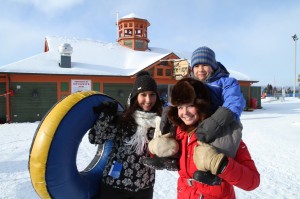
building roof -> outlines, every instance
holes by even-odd
[[[159,48],[151,48],[146,51],[135,51],[129,48],[124,47],[117,43],[108,43],[87,39],[82,39],[62,37],[47,36],[46,39],[49,49],[49,51],[33,56],[23,60],[0,67],[0,73],[20,73],[43,74],[62,74],[85,75],[126,76],[130,76],[172,53],[172,51]],[[71,56],[72,64],[72,68],[61,68],[59,65],[60,59],[60,55],[58,51],[59,46],[65,43],[69,43],[73,48],[73,52]]]
[[[111,76],[131,76],[135,74],[139,71],[158,61],[163,59],[172,53],[183,59],[189,59],[192,53],[174,52],[167,49],[152,47],[145,51],[135,51],[129,48],[122,46],[116,42],[117,43],[108,43],[96,40],[53,36],[47,36],[46,40],[49,50],[31,57],[0,67],[0,73],[16,73],[39,74],[49,74],[72,75],[88,75]],[[71,68],[63,68],[59,66],[60,59],[60,55],[58,51],[59,46],[65,43],[69,43],[73,47],[73,51],[71,58],[72,63]],[[239,80],[246,81],[254,81],[246,75],[236,71],[228,70],[230,72],[231,76]]]

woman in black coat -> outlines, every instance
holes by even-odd
[[[113,102],[103,103],[99,110],[99,117],[89,134],[90,142],[94,144],[102,144],[108,140],[113,140],[114,145],[103,173],[100,189],[100,193],[94,198],[107,199],[115,198],[122,199],[153,199],[153,190],[155,179],[155,170],[142,164],[143,158],[150,156],[147,150],[149,141],[160,134],[159,128],[162,106],[157,91],[157,85],[154,79],[150,77],[149,73],[144,71],[138,75],[128,100],[128,107],[121,113],[117,113],[117,103]]]

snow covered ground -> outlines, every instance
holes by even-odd
[[[300,198],[300,104],[300,99],[296,98],[287,98],[283,101],[270,98],[262,100],[262,108],[251,112],[244,112],[241,118],[244,126],[243,135],[243,139],[246,143],[261,175],[261,184],[255,191],[248,192],[235,188],[237,197],[241,199],[248,198],[275,199],[290,198]],[[39,122],[34,123],[22,123],[4,124],[0,125],[0,199],[32,199],[39,198],[32,186],[27,166],[30,148],[35,131]],[[157,177],[155,186],[154,199],[176,199],[176,194],[177,172],[173,172],[165,171],[157,171]],[[94,155],[93,150],[97,151],[93,145],[89,144],[85,136],[79,149],[77,164],[79,169],[85,168]]]

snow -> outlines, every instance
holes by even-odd
[[[182,59],[190,59],[192,53],[184,52],[176,52],[166,49],[155,47],[149,47],[149,50],[143,51],[136,51],[122,46],[116,42],[114,43],[110,43],[97,40],[87,39],[81,39],[73,37],[53,36],[46,36],[46,40],[49,48],[48,52],[41,53],[31,57],[0,67],[0,73],[17,73],[40,74],[58,74],[81,75],[117,76],[130,76],[158,61],[163,59],[172,53],[174,53]],[[59,65],[60,59],[59,46],[66,43],[70,44],[73,49],[73,52],[71,56],[71,68],[61,68]],[[231,76],[238,80],[251,81],[256,81],[244,74],[230,69]]]
[[[67,74],[90,75],[115,75],[117,76],[132,75],[169,55],[172,51],[160,48],[151,48],[145,51],[137,51],[124,47],[117,43],[109,43],[96,40],[86,39],[80,39],[72,37],[48,36],[47,35],[46,40],[48,44],[49,51],[28,58],[5,66],[0,67],[0,72],[17,73],[48,74]],[[60,59],[60,55],[58,50],[60,45],[66,43],[70,44],[73,49],[73,52],[71,56],[71,62],[72,60],[71,68],[61,68],[59,65]]]
[[[243,139],[247,145],[259,171],[261,176],[261,184],[255,191],[247,192],[235,187],[237,198],[260,198],[264,199],[269,198],[300,198],[300,152],[300,99],[296,98],[287,98],[278,100],[274,98],[262,99],[262,109],[258,109],[251,112],[243,112],[241,119],[244,127],[243,134]],[[32,199],[39,198],[32,186],[27,164],[28,164],[29,152],[32,141],[38,122],[34,123],[20,123],[4,124],[0,125],[0,198],[11,199]],[[154,199],[176,199],[176,194],[177,172],[164,171],[157,171],[157,175],[154,193]],[[85,136],[79,148],[77,159],[77,165],[80,171],[87,165],[94,155],[93,150],[96,151],[95,146],[89,144]]]

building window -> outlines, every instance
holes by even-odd
[[[93,83],[93,90],[96,91],[100,91],[100,83]]]
[[[163,69],[162,68],[158,68],[157,71],[157,76],[163,76]]]
[[[135,36],[141,37],[142,35],[142,30],[138,29],[135,29]]]
[[[124,30],[124,34],[125,38],[127,36],[132,36],[132,29],[126,29]]]
[[[132,48],[132,40],[125,40],[124,43],[125,46]]]
[[[135,49],[144,49],[144,42],[141,40],[136,40],[135,43]]]
[[[69,84],[66,82],[61,82],[61,92],[68,92],[69,90]]]
[[[166,76],[172,76],[171,71],[171,69],[166,69]]]

